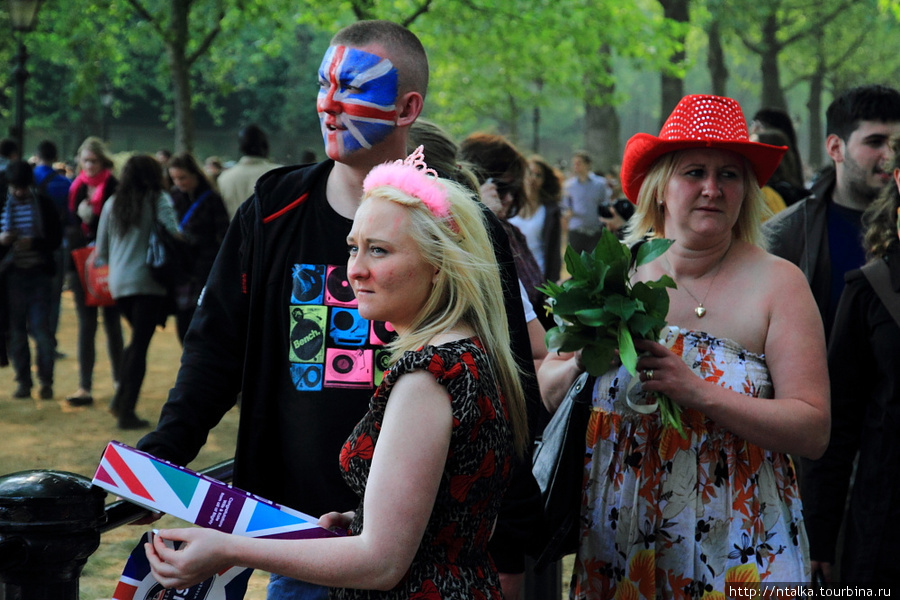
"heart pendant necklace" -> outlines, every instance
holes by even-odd
[[[698,305],[694,310],[696,317],[702,319],[707,313],[707,308],[703,305],[710,292],[721,269],[723,263],[733,244],[733,237],[726,251],[719,260],[716,265],[716,269],[709,286],[702,300],[698,299],[683,283],[681,287],[682,287]],[[665,254],[663,257],[670,271],[674,272]]]

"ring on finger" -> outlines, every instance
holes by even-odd
[[[644,371],[646,379],[646,380],[651,381],[652,381],[654,377],[654,373],[653,369],[649,369]]]

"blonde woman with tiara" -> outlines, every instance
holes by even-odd
[[[525,451],[527,432],[523,393],[510,345],[497,267],[481,209],[470,190],[438,176],[425,165],[420,147],[409,159],[376,167],[364,181],[365,194],[348,237],[348,275],[362,318],[389,321],[398,334],[391,346],[391,365],[370,403],[369,412],[358,424],[341,450],[340,467],[347,482],[360,496],[359,509],[350,513],[329,513],[320,519],[321,526],[347,528],[347,537],[308,540],[273,540],[233,537],[213,530],[191,529],[161,531],[157,538],[188,541],[184,550],[169,550],[160,539],[146,549],[155,576],[164,586],[182,588],[196,583],[231,565],[251,567],[330,587],[332,598],[501,598],[500,579],[486,550],[514,460]]]

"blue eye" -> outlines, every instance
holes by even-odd
[[[355,256],[358,252],[358,247],[354,245],[348,245],[348,254],[351,256]]]

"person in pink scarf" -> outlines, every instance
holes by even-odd
[[[85,246],[94,242],[102,206],[114,192],[118,182],[112,172],[113,161],[107,155],[104,143],[97,137],[89,137],[82,143],[77,155],[80,171],[70,187],[69,194],[69,208],[74,221],[68,229],[69,250]],[[77,275],[73,270],[72,287],[78,319],[78,355],[80,374],[80,385],[78,390],[66,399],[71,406],[85,406],[93,404],[92,387],[93,370],[95,361],[95,340],[98,317],[98,307],[85,306],[85,294]],[[119,311],[115,306],[103,307],[103,319],[113,380],[118,383],[118,371],[123,349],[123,337]]]

